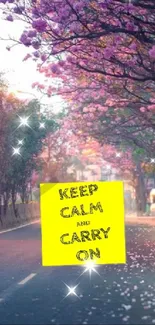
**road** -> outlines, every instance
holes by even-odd
[[[41,265],[41,254],[40,225],[37,223],[32,225],[9,232],[0,235],[0,324],[73,324],[155,324],[155,227],[139,226],[126,226],[127,242],[127,253],[128,257],[126,265],[98,266],[99,275],[93,271],[91,278],[87,271],[81,276],[83,269],[79,267],[57,267],[43,268]],[[73,286],[79,284],[76,290],[77,296],[73,295],[66,296],[68,292],[66,285]]]

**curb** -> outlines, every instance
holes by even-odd
[[[38,219],[29,223],[24,224],[19,226],[7,229],[0,231],[0,235],[1,234],[13,231],[18,229],[23,228],[30,225],[37,223],[41,222],[40,221],[40,219]]]
[[[141,224],[146,225],[155,226],[155,217],[151,218],[151,217],[146,218],[144,217],[134,217],[136,218],[130,217],[126,217],[125,220],[125,224],[139,225],[139,224],[143,225]]]

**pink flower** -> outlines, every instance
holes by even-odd
[[[83,112],[88,112],[90,110],[86,107],[84,107],[83,110]]]
[[[11,21],[9,22],[13,22],[13,18],[12,15],[8,15],[6,18],[6,20]]]
[[[155,45],[149,50],[149,54],[151,58],[155,59]]]
[[[107,107],[101,106],[97,109],[102,112],[105,112],[109,109]]]
[[[58,68],[56,64],[52,64],[50,68],[53,73],[58,73]]]
[[[52,93],[51,89],[48,89],[47,92],[48,97],[49,97],[53,94]]]
[[[78,47],[74,45],[71,47],[71,51],[74,53],[76,53],[78,51]]]
[[[41,44],[37,41],[33,41],[32,44],[33,48],[37,49],[35,50],[39,49],[40,45]]]
[[[43,54],[42,56],[41,54],[41,59],[42,61],[46,61],[46,57],[47,58],[45,54]]]
[[[141,112],[145,112],[146,108],[145,110],[145,107],[141,107],[140,110]]]
[[[36,17],[40,16],[39,15],[37,8],[32,8],[32,14]]]
[[[70,26],[70,30],[73,32],[76,32],[77,30],[77,22],[73,22]]]
[[[97,108],[93,107],[88,110],[92,113],[93,113],[97,110],[95,109]]]
[[[131,31],[134,31],[135,28],[133,23],[129,22],[126,24],[127,30]]]
[[[73,59],[70,55],[69,57],[68,55],[67,60],[69,63],[73,63]]]
[[[155,104],[153,105],[148,105],[148,109],[151,110],[155,110]]]
[[[37,58],[39,57],[39,53],[40,52],[36,51],[32,53],[34,54],[33,55]]]
[[[31,44],[31,39],[27,37],[27,34],[25,33],[23,33],[20,38],[20,42],[24,44],[26,46],[30,46]]]
[[[24,57],[23,61],[25,61],[31,57],[31,56],[32,55],[28,54]]]
[[[118,43],[121,41],[121,37],[118,35],[116,35],[115,38],[115,42]]]
[[[59,65],[60,67],[64,67],[65,63],[64,61],[59,61]]]
[[[31,38],[36,37],[37,34],[36,30],[30,30],[27,35],[29,36],[27,37],[33,37]]]
[[[113,56],[114,52],[114,48],[110,47],[111,48],[106,48],[104,51],[104,57],[107,59],[109,59]]]
[[[41,84],[37,87],[40,89],[44,89],[45,87],[45,86]]]
[[[36,88],[34,87],[38,86],[38,82],[34,82],[32,85],[32,88]]]
[[[17,6],[19,7],[15,7],[14,10],[15,13],[20,15],[24,12],[22,11],[26,8],[23,6]]]
[[[74,8],[76,11],[81,11],[79,10],[83,9],[84,5],[83,1],[77,1],[76,3],[75,1]]]
[[[93,113],[89,113],[90,120],[91,119],[95,118],[94,117],[94,114]]]
[[[130,49],[135,50],[137,49],[137,47],[136,43],[132,42],[131,46],[130,44]]]
[[[42,31],[43,33],[46,29],[47,25],[46,21],[40,18],[38,19],[33,21],[32,26],[33,28],[37,30],[37,31],[41,33]]]

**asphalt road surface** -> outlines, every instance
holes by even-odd
[[[83,269],[80,267],[63,267],[45,268],[41,267],[41,254],[40,225],[37,223],[13,231],[0,234],[0,324],[73,324],[155,324],[155,227],[139,226],[126,226],[127,240],[127,251],[128,259],[126,265],[101,266],[97,268],[99,275],[93,271],[91,278],[87,271],[82,276]],[[75,291],[77,295],[68,295],[68,289],[66,285],[73,287],[78,285]]]

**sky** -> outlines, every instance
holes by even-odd
[[[23,60],[27,53],[31,51],[22,45],[17,45],[13,47],[9,52],[6,47],[11,44],[10,41],[6,41],[0,40],[0,63],[1,61],[0,71],[5,72],[5,77],[9,84],[9,90],[22,99],[31,98],[36,98],[41,99],[42,104],[47,104],[53,107],[54,111],[59,111],[62,107],[62,102],[60,98],[49,98],[45,96],[42,99],[42,94],[38,91],[31,88],[32,83],[37,81],[41,83],[45,83],[44,82],[45,77],[36,71],[36,63],[30,59],[23,62]],[[10,39],[10,37],[18,40],[20,37],[24,29],[24,23],[20,21],[10,22],[6,21],[1,18],[0,21],[0,39]]]

